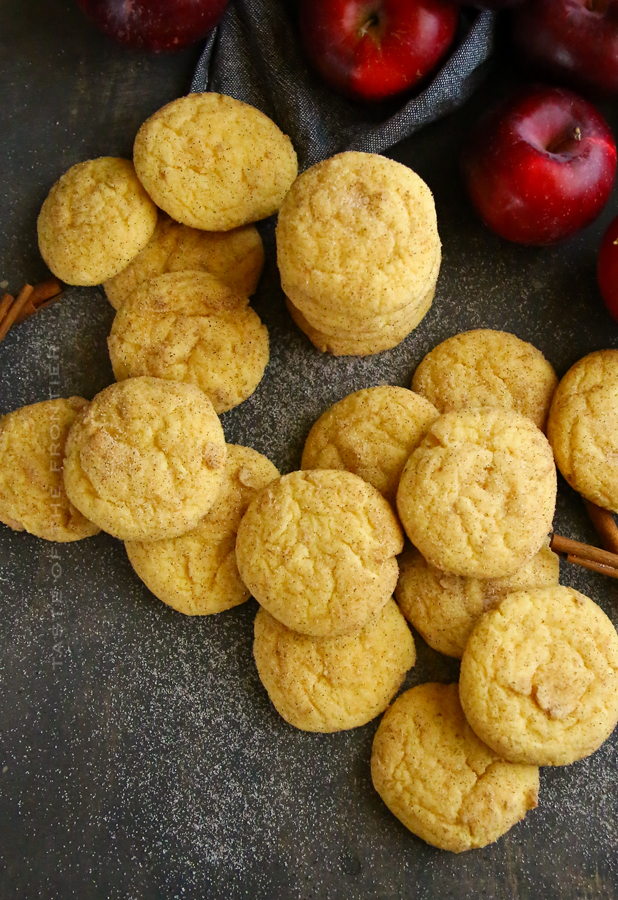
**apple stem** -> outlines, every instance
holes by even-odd
[[[375,30],[379,24],[379,17],[374,13],[359,27],[359,36],[362,37]]]
[[[581,141],[582,137],[581,130],[577,125],[574,130],[574,137],[576,141]]]

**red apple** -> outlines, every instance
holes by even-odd
[[[597,265],[598,282],[601,294],[609,312],[618,322],[618,217],[616,217],[610,225],[605,234],[600,247]]]
[[[587,225],[599,214],[609,197],[615,176],[617,156],[614,139],[607,123],[595,107],[574,93],[560,88],[533,84],[517,91],[483,117],[474,130],[463,154],[462,164],[465,183],[472,202],[487,225],[504,238],[523,244],[540,245],[553,243],[571,235]]]
[[[519,59],[552,79],[583,88],[590,88],[608,94],[618,94],[618,0],[533,0],[514,12],[512,26],[513,40]]]
[[[299,9],[301,37],[306,54],[317,70],[333,88],[356,100],[376,101],[402,93],[422,83],[435,69],[454,41],[459,17],[458,7],[450,0],[301,0]]]
[[[126,46],[154,51],[168,51],[178,49],[203,38],[217,24],[229,0],[77,0],[78,4],[92,21],[108,35]]]

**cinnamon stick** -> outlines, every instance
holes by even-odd
[[[594,562],[598,564],[618,570],[618,555],[587,544],[562,537],[554,534],[551,539],[550,544],[550,548],[556,552],[575,557],[579,560],[581,559]]]
[[[572,555],[567,555],[567,561],[569,562],[599,573],[607,575],[614,578],[618,578],[618,569],[596,562],[592,560]]]
[[[64,288],[56,278],[51,278],[34,286],[29,301],[20,313],[14,323],[19,324],[40,310],[47,307],[61,297]]]
[[[0,342],[4,339],[10,328],[14,323],[22,310],[29,301],[33,291],[33,287],[28,284],[24,286],[0,323]]]
[[[618,554],[618,527],[615,522],[614,515],[609,511],[598,506],[587,500],[584,500],[588,514],[603,545],[607,551]]]
[[[0,324],[4,319],[13,303],[14,299],[12,295],[5,293],[0,304]]]

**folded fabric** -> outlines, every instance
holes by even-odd
[[[257,107],[274,120],[291,138],[303,169],[338,152],[348,149],[379,153],[462,105],[472,93],[487,72],[487,63],[494,47],[495,15],[489,12],[462,11],[460,33],[453,52],[423,91],[402,105],[401,99],[370,106],[345,99],[324,84],[308,65],[301,49],[293,3],[285,0],[235,0],[209,38],[199,61],[191,87],[192,91],[214,91],[227,94]]]

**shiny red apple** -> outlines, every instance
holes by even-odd
[[[301,0],[299,8],[299,23],[303,47],[309,59],[320,74],[334,89],[356,100],[376,101],[400,94],[422,84],[432,73],[451,47],[456,35],[460,8],[451,0]]]
[[[600,247],[597,264],[597,274],[600,291],[608,311],[618,322],[618,216],[611,223],[605,234]]]
[[[462,166],[465,184],[473,204],[487,225],[504,238],[523,244],[540,245],[549,244],[568,237],[587,225],[598,215],[608,199],[613,185],[617,160],[616,145],[608,125],[596,108],[579,96],[564,89],[533,84],[517,91],[492,110],[477,124],[463,153]]]
[[[526,65],[555,81],[612,95],[618,93],[618,0],[532,0],[513,13],[512,34],[517,57]]]
[[[150,50],[155,52],[177,50],[206,36],[218,22],[229,0],[77,0],[78,4],[92,21],[109,36],[121,43],[132,48]]]

